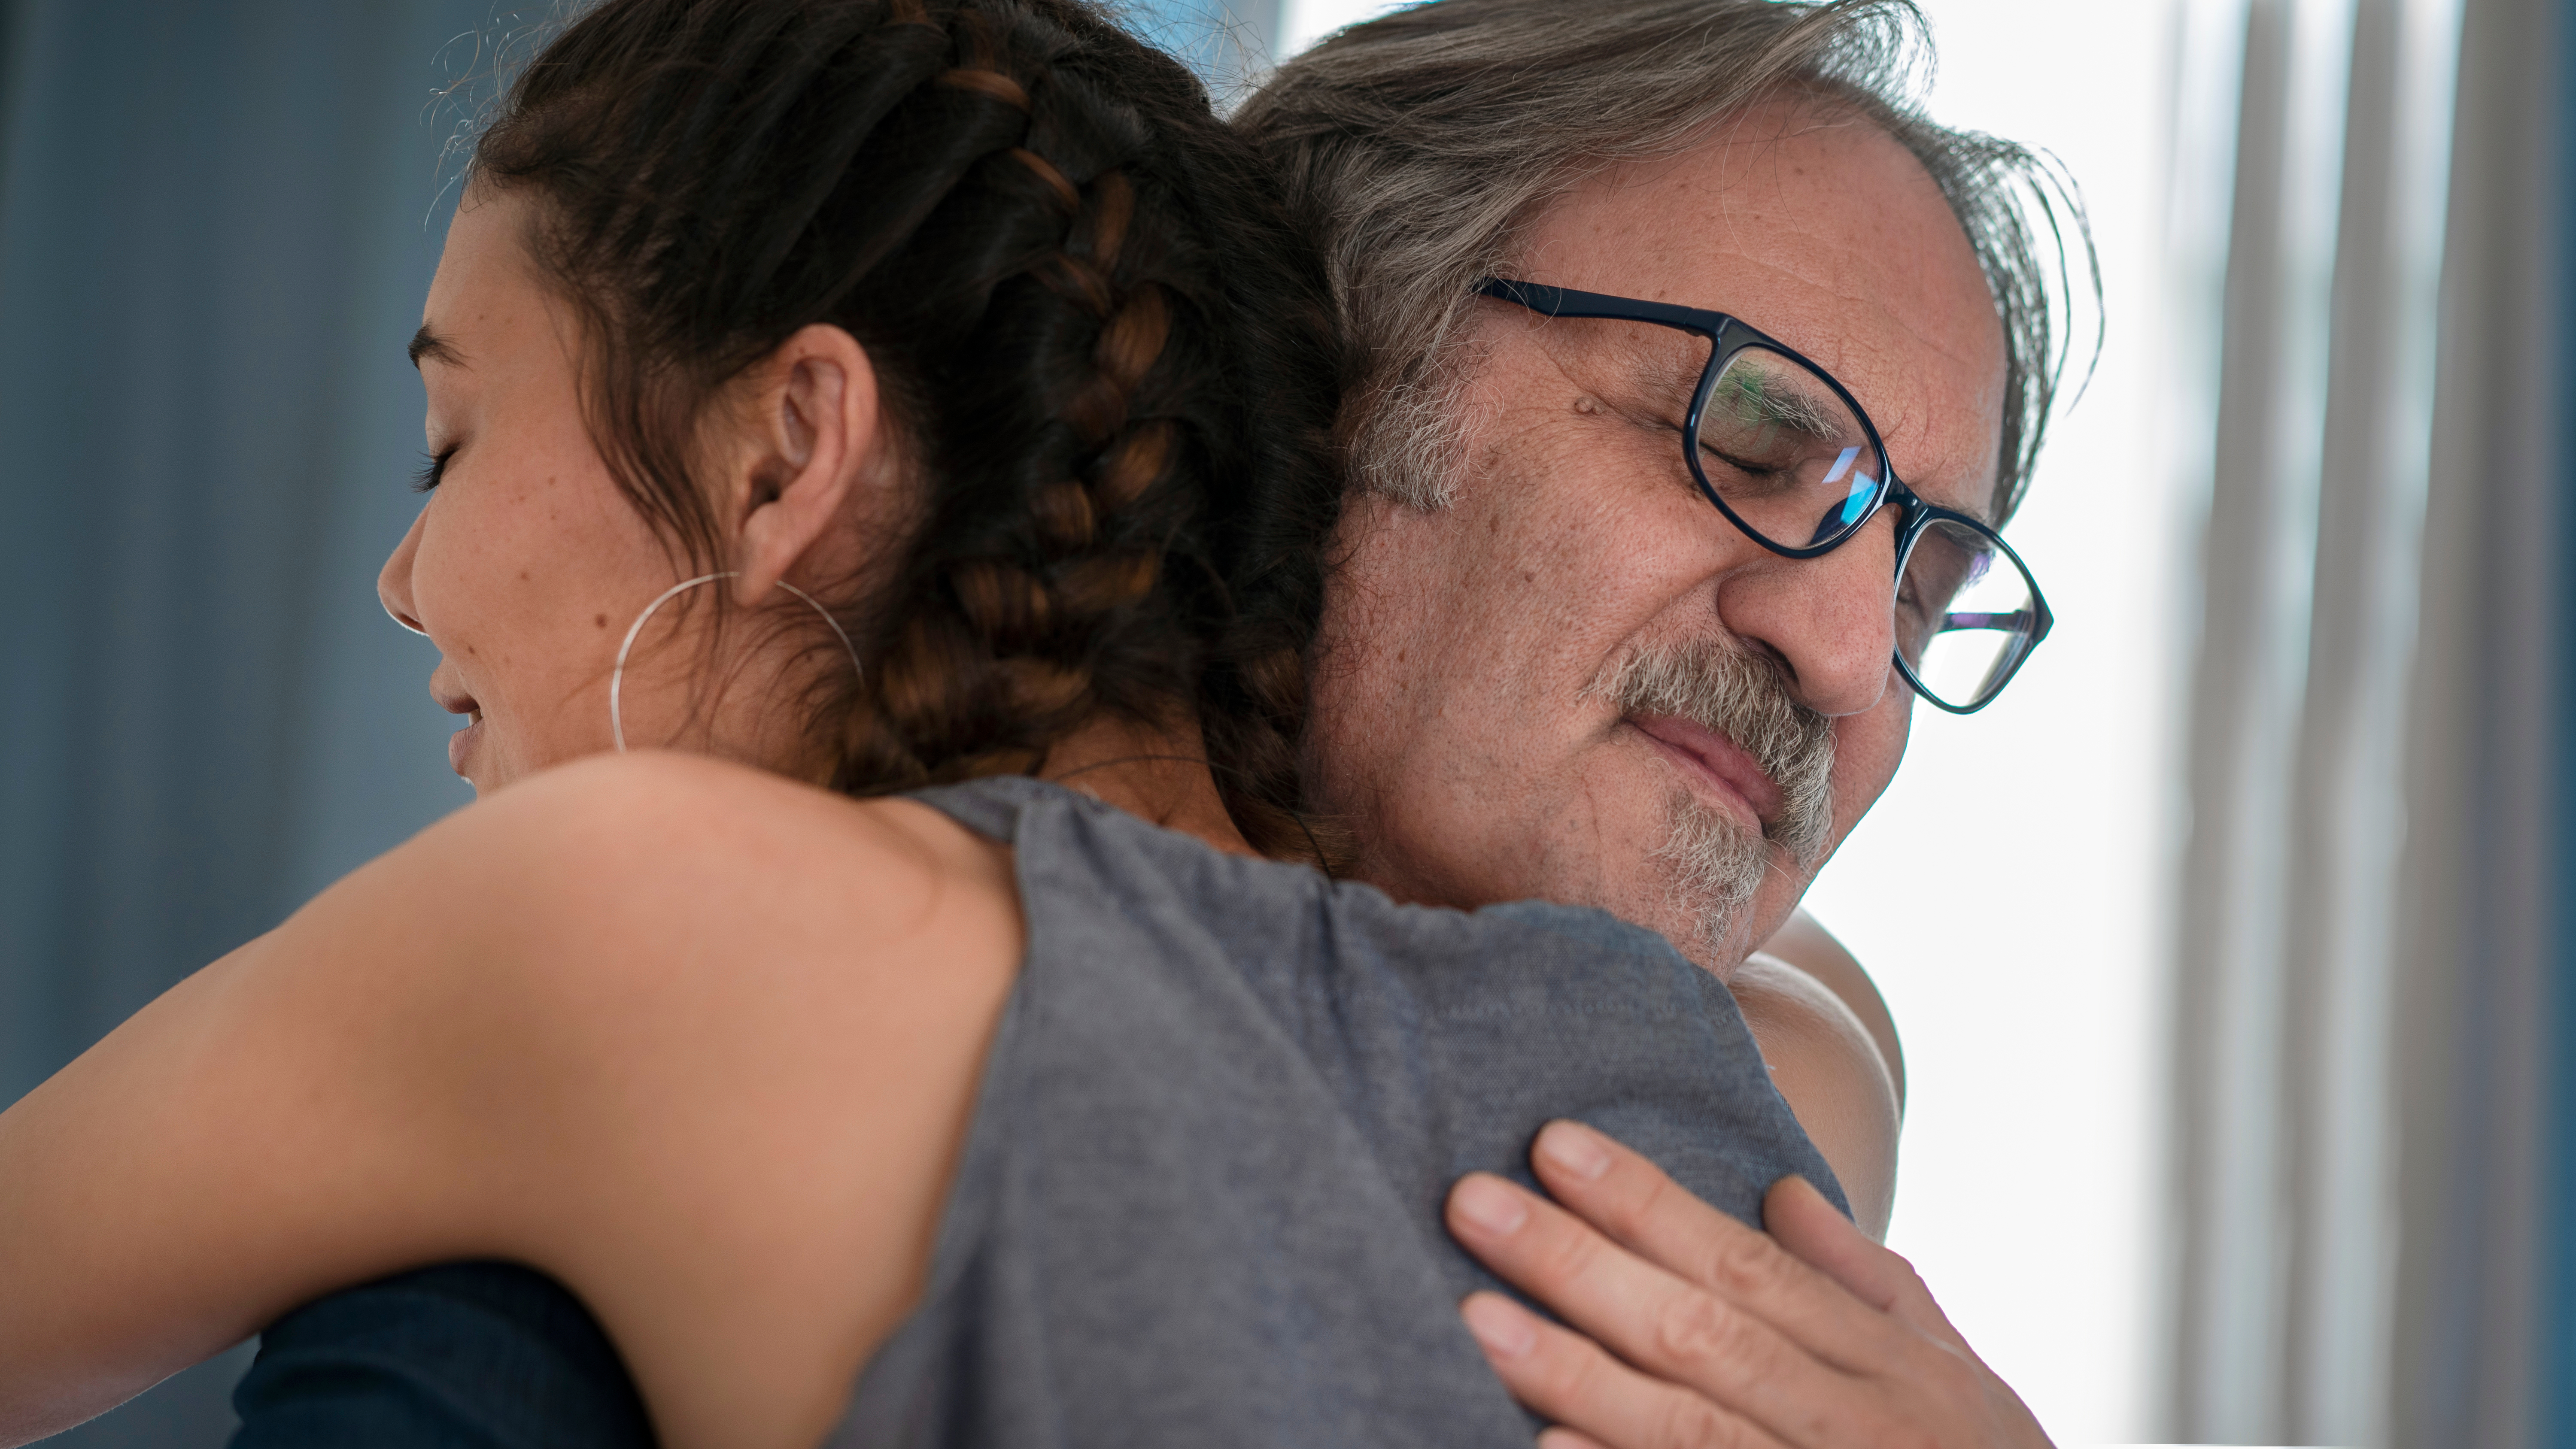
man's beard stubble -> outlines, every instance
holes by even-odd
[[[1750,755],[1781,791],[1779,811],[1760,833],[1748,832],[1732,813],[1708,806],[1687,788],[1676,787],[1666,801],[1666,838],[1650,857],[1671,870],[1670,899],[1692,922],[1700,951],[1714,956],[1762,886],[1777,848],[1802,870],[1818,862],[1831,838],[1833,737],[1829,720],[1790,699],[1777,662],[1719,640],[1705,639],[1640,647],[1612,664],[1586,692],[1614,703],[1622,716],[1663,715],[1687,719],[1724,736]]]

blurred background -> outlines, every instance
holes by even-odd
[[[1921,712],[1908,765],[1809,898],[1880,979],[1904,1035],[1912,1087],[1893,1241],[2061,1441],[2576,1447],[2568,1138],[2576,1093],[2576,995],[2561,991],[2571,536],[2558,434],[2568,418],[2568,22],[2554,0],[1921,0],[1939,56],[1925,99],[1934,117],[2053,151],[2083,184],[2102,267],[2104,351],[2082,399],[2062,415],[2012,537],[2048,591],[2060,628],[2003,701],[1967,720]],[[501,46],[547,9],[467,0],[0,0],[0,770],[0,1101],[14,1100],[181,975],[266,928],[336,876],[466,800],[423,685],[434,655],[381,616],[371,580],[414,509],[419,389],[402,356],[453,204],[454,156]],[[1353,0],[1159,0],[1127,13],[1230,95],[1269,62],[1385,7]],[[53,1443],[218,1446],[245,1348]]]

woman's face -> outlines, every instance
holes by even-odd
[[[612,747],[609,680],[621,639],[642,610],[668,587],[700,572],[658,536],[620,491],[583,423],[576,314],[539,279],[526,247],[527,198],[473,187],[453,222],[412,350],[427,392],[426,444],[436,485],[379,577],[380,599],[397,620],[426,634],[443,655],[429,685],[440,706],[469,720],[450,742],[450,765],[481,793],[557,763]],[[621,687],[621,715],[629,745],[681,745],[784,770],[804,752],[790,711],[760,708],[761,701],[792,697],[800,634],[761,628],[727,629],[720,692],[692,688],[710,662],[704,643],[719,580],[666,603],[635,643]]]

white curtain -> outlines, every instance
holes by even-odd
[[[2508,1449],[2561,1443],[2564,1425],[2549,1421],[2557,1308],[2540,1290],[2560,1250],[2549,1220],[2551,1036],[2565,1009],[2550,992],[2563,947],[2555,912],[2565,785],[2556,761],[2567,730],[2560,704],[2568,595],[2560,434],[2566,425],[2564,351],[2566,7],[2554,0],[2469,0],[2462,36],[2423,570],[2422,638],[2412,693],[2394,1069],[2400,1095],[2399,1210],[2391,1439],[2399,1445]]]
[[[2177,1231],[2168,1409],[2173,1436],[2203,1442],[2512,1447],[2540,1443],[2537,1293],[2550,911],[2559,582],[2553,355],[2559,6],[2534,0],[2212,0],[2188,8],[2174,181],[2174,263],[2212,292],[2214,326],[2176,349],[2178,464],[2208,478],[2198,647],[2190,664],[2187,837],[2178,880],[2172,1205]]]

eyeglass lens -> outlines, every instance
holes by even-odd
[[[1819,547],[1849,535],[1867,519],[1883,492],[1884,462],[1869,432],[1851,406],[1809,368],[1771,349],[1750,345],[1729,358],[1701,412],[1697,437],[1699,466],[1707,484],[1743,526],[1771,543],[1798,549]]]
[[[1896,625],[1898,652],[1919,685],[1938,702],[1955,709],[1975,708],[1999,690],[2034,642],[2039,620],[2034,588],[2025,572],[1985,534],[1952,520],[1934,518],[1918,532],[1902,565],[1897,592]]]

